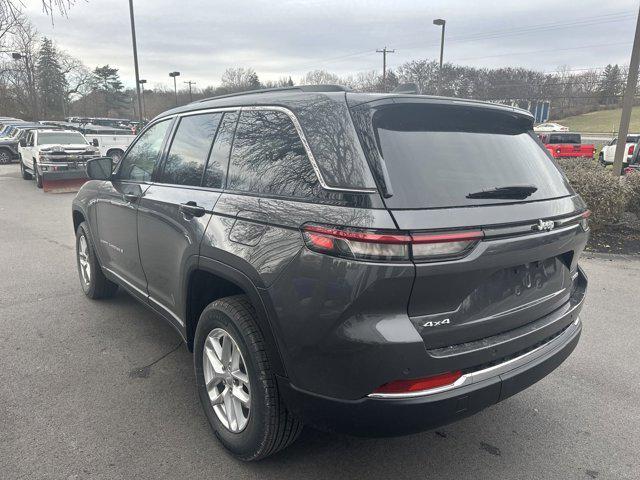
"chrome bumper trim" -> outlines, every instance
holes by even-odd
[[[371,398],[388,399],[406,399],[427,396],[453,390],[462,386],[470,385],[507,372],[524,365],[546,354],[550,353],[565,343],[566,338],[573,334],[580,321],[579,316],[574,322],[559,335],[548,342],[524,354],[496,365],[462,375],[458,380],[452,384],[414,392],[404,393],[372,393],[367,396]]]

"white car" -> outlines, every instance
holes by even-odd
[[[570,131],[568,127],[555,123],[543,123],[534,127],[534,132],[565,132]]]
[[[608,144],[602,147],[602,149],[599,155],[599,162],[604,165],[610,165],[614,163],[615,152],[617,141],[617,136]],[[625,148],[626,153],[623,159],[623,163],[628,164],[630,161],[634,152],[635,146],[640,140],[640,134],[631,134],[627,136]]]

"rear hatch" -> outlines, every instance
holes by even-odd
[[[369,152],[385,197],[385,202],[400,229],[414,234],[440,232],[443,236],[480,233],[480,238],[441,251],[426,249],[427,254],[418,259],[419,249],[414,245],[416,276],[408,306],[408,313],[428,348],[437,348],[481,339],[520,327],[559,309],[569,301],[577,268],[577,259],[585,245],[588,235],[579,219],[586,206],[572,190],[533,132],[531,116],[513,110],[446,103],[403,102],[396,99],[394,103],[366,107],[373,140],[362,144],[375,145],[376,152]]]

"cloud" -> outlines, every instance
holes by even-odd
[[[170,84],[168,71],[181,70],[183,80],[196,80],[199,86],[216,85],[225,69],[232,66],[253,67],[264,81],[290,75],[296,80],[309,70],[320,68],[342,75],[381,68],[381,56],[374,51],[386,45],[397,52],[387,57],[390,68],[413,58],[437,58],[439,54],[440,29],[432,24],[432,18],[446,18],[445,61],[483,67],[522,66],[550,71],[565,64],[574,68],[597,67],[611,63],[626,63],[629,58],[637,8],[634,0],[611,0],[607,3],[588,0],[579,3],[539,0],[535,2],[483,1],[406,0],[391,2],[380,0],[321,1],[283,0],[278,1],[240,0],[229,2],[198,0],[134,0],[141,76],[153,84]],[[77,3],[66,18],[55,18],[54,26],[32,0],[27,13],[42,32],[91,67],[108,64],[119,67],[124,83],[134,84],[128,5],[125,1],[86,0]]]

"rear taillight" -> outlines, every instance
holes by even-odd
[[[360,260],[393,261],[413,259],[419,261],[432,261],[459,257],[469,252],[477,242],[481,240],[484,235],[482,231],[462,231],[438,233],[405,233],[348,229],[315,225],[305,225],[302,230],[305,243],[309,249],[317,252],[340,257]]]
[[[635,148],[635,144],[633,144],[629,146],[628,151],[628,155],[632,155],[633,153]]]
[[[463,376],[461,371],[456,371],[452,372],[448,372],[424,378],[407,380],[398,380],[387,383],[381,386],[372,393],[377,394],[400,394],[425,391],[453,384]]]

